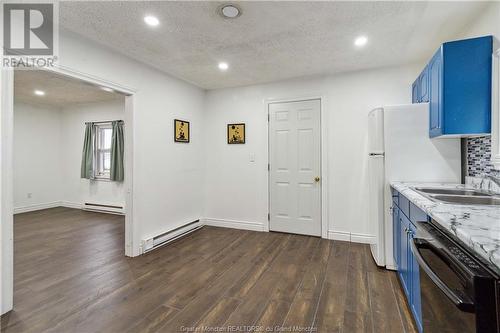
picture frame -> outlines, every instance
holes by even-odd
[[[174,142],[181,143],[189,143],[190,141],[190,122],[185,120],[175,119],[174,120]]]
[[[230,144],[245,144],[246,137],[246,127],[245,123],[236,123],[234,124],[228,124],[227,127],[227,143]]]

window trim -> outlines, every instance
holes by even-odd
[[[99,154],[100,156],[102,151],[107,152],[111,155],[111,147],[108,149],[99,149],[100,138],[101,140],[99,131],[102,129],[112,129],[112,122],[101,122],[103,123],[94,124],[94,135],[93,142],[94,146],[93,167],[93,176],[94,180],[105,181],[111,181],[111,177],[110,172],[104,173],[100,173],[99,170],[98,164],[100,161]]]

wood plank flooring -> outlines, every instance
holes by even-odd
[[[15,273],[14,310],[1,318],[1,332],[187,332],[196,330],[202,332],[249,332],[416,332],[394,271],[379,270],[371,260],[369,246],[304,236],[276,233],[265,233],[210,227],[205,227],[174,243],[137,258],[125,258],[124,253],[124,217],[61,208],[15,215]]]

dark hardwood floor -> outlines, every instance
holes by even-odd
[[[369,246],[303,236],[275,233],[265,233],[210,227],[205,227],[174,243],[137,258],[125,258],[124,253],[124,217],[62,208],[15,215],[15,277],[14,310],[1,318],[1,332],[189,332],[198,326],[198,332],[214,332],[213,327],[220,327],[219,332],[229,331],[282,332],[275,327],[295,328],[294,332],[415,332],[414,327],[398,282],[395,273],[377,268],[371,259]]]

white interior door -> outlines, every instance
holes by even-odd
[[[321,236],[321,166],[320,99],[269,104],[269,149],[270,171],[270,230],[284,232]]]

